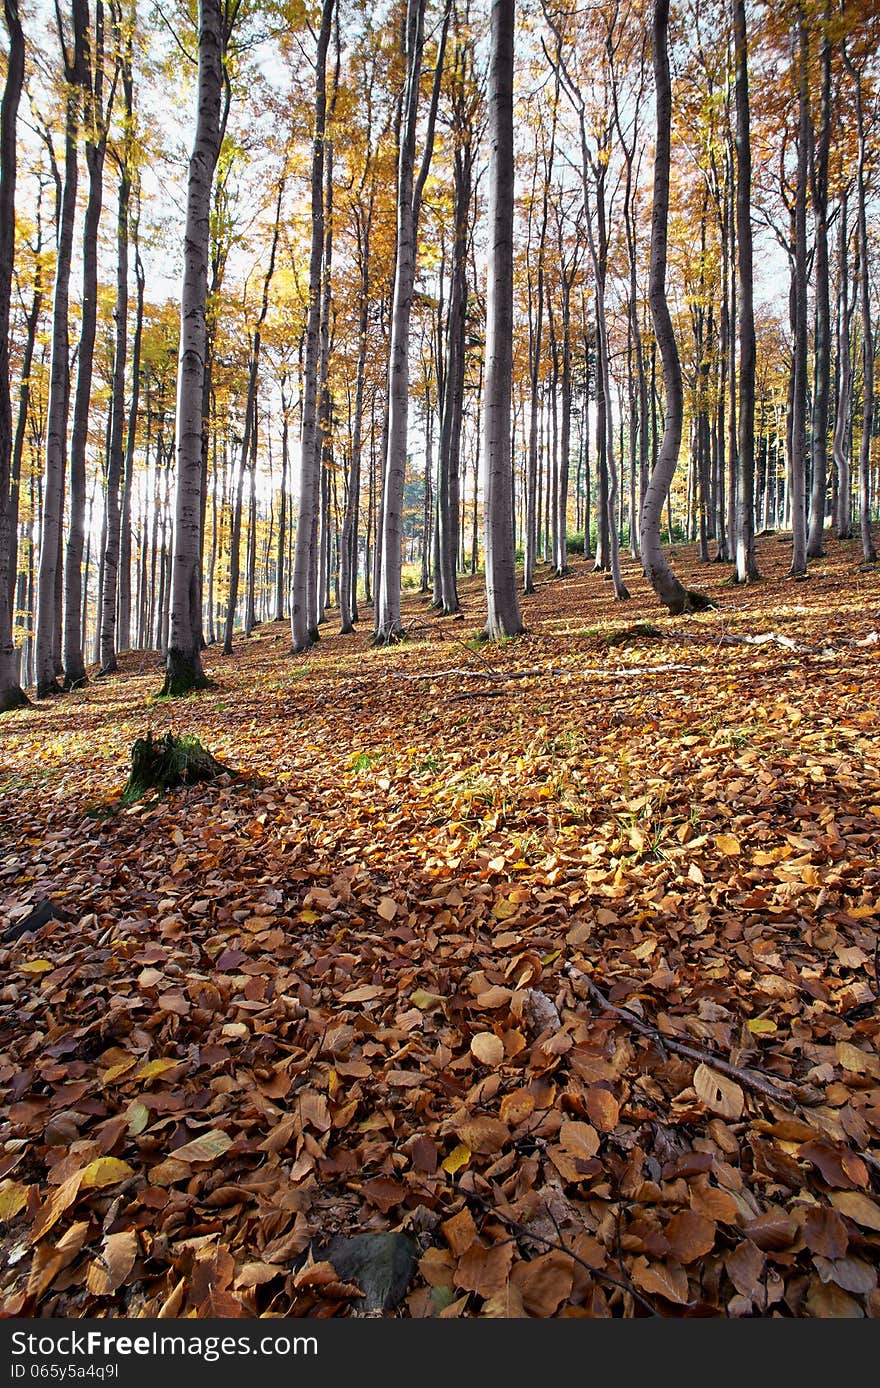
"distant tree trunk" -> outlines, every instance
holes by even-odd
[[[194,145],[189,167],[177,392],[176,428],[177,476],[174,513],[173,579],[164,694],[178,696],[204,683],[200,651],[202,634],[200,557],[201,551],[203,395],[207,335],[206,310],[212,184],[220,147],[220,113],[226,36],[220,0],[199,0],[199,48],[197,120]]]
[[[107,534],[103,560],[102,615],[100,627],[100,672],[105,675],[117,669],[116,642],[117,596],[120,549],[120,486],[124,464],[125,380],[127,349],[129,206],[131,182],[127,160],[123,160],[120,170],[117,224],[117,293],[115,310],[116,336],[113,375],[112,416],[107,473],[105,513]],[[123,75],[127,124],[131,119],[132,103],[131,58]]]
[[[808,99],[809,61],[807,32],[803,14],[799,12],[797,21],[799,122],[797,152],[797,177],[794,218],[794,320],[793,393],[791,424],[791,465],[790,496],[792,547],[791,578],[805,578],[807,573],[806,496],[806,461],[808,317],[807,239],[806,222],[807,187],[807,165],[809,146],[809,108]]]
[[[9,371],[9,329],[15,238],[15,195],[17,164],[16,130],[18,109],[24,80],[25,43],[16,0],[4,0],[4,15],[9,41],[6,75],[0,113],[0,713],[26,703],[13,637],[13,616],[12,597],[17,570],[17,517],[13,522],[12,483],[13,432]]]
[[[845,191],[840,201],[838,236],[838,311],[837,354],[839,378],[833,440],[833,453],[837,476],[835,526],[838,539],[852,539],[852,488],[849,435],[851,407],[852,372],[850,342],[850,327],[856,299],[850,305],[848,290],[849,269],[847,199]]]
[[[869,247],[866,208],[866,164],[867,160],[862,75],[854,70],[850,60],[846,59],[848,69],[855,79],[858,149],[858,159],[856,175],[859,288],[862,334],[862,432],[860,450],[859,494],[860,508],[860,532],[864,563],[875,563],[877,558],[870,525],[870,468],[874,410],[874,343],[871,316],[869,270]]]
[[[488,86],[489,156],[488,222],[489,234],[484,409],[484,534],[487,607],[486,635],[491,641],[519,634],[522,628],[516,589],[511,452],[511,412],[513,345],[513,225],[515,170],[513,130],[513,72],[515,17],[515,0],[492,0]]]
[[[256,428],[257,390],[263,328],[268,310],[270,288],[274,273],[280,227],[282,198],[286,179],[286,173],[279,182],[268,266],[264,277],[260,311],[252,336],[243,434],[239,462],[239,471],[233,519],[228,602],[224,632],[224,655],[231,655],[233,629],[238,593],[243,485]],[[254,455],[251,460],[252,474],[257,460]],[[251,491],[253,496],[254,480],[253,474],[251,480]]]
[[[352,633],[357,617],[356,591],[357,573],[357,536],[360,499],[365,376],[369,341],[370,251],[374,190],[371,186],[367,209],[359,208],[356,223],[360,280],[358,339],[351,456],[341,542],[340,611],[342,635]]]
[[[411,311],[415,277],[419,214],[433,149],[435,123],[451,4],[445,7],[428,116],[424,152],[417,178],[415,174],[415,155],[424,28],[425,0],[407,0],[405,31],[406,83],[398,165],[396,260],[393,297],[388,389],[388,428],[382,499],[379,581],[376,594],[374,642],[384,644],[399,640],[402,634],[400,611],[404,500],[408,436],[409,371],[408,362]]]
[[[464,392],[468,290],[467,278],[470,211],[472,192],[473,152],[468,128],[462,143],[456,145],[454,176],[455,235],[453,251],[450,298],[447,327],[446,370],[444,378],[439,449],[437,510],[438,518],[439,597],[441,610],[446,615],[457,613],[460,607],[456,578],[459,537],[460,471]]]
[[[831,46],[825,28],[831,17],[826,10],[820,38],[821,105],[818,138],[813,141],[815,150],[812,195],[815,224],[814,277],[816,312],[815,343],[815,389],[812,424],[812,483],[807,558],[818,558],[824,555],[824,532],[827,495],[827,467],[831,344],[828,232],[828,169],[831,126]]]
[[[287,543],[287,494],[289,470],[289,405],[285,397],[286,372],[281,381],[282,449],[282,465],[279,500],[279,523],[276,556],[276,573],[274,611],[274,620],[278,622],[283,621],[285,616],[285,581],[286,569],[285,562]]]
[[[95,41],[89,82],[86,88],[87,114],[86,162],[89,178],[89,190],[84,219],[82,249],[82,298],[80,334],[77,358],[77,375],[69,454],[69,512],[65,565],[63,645],[64,688],[80,686],[86,679],[83,651],[85,638],[81,623],[83,585],[82,572],[86,498],[86,462],[97,317],[98,273],[98,235],[103,199],[103,176],[109,121],[116,81],[114,72],[106,107],[104,103],[105,61],[103,4],[98,0],[95,10]]]
[[[649,298],[656,340],[661,354],[666,401],[666,417],[662,443],[649,482],[642,511],[640,532],[643,569],[657,595],[673,615],[703,609],[710,605],[706,597],[685,588],[675,576],[662,549],[660,531],[663,505],[668,496],[678,461],[682,430],[683,390],[679,356],[665,291],[668,227],[671,127],[671,86],[668,53],[669,0],[655,0],[653,24],[657,119],[649,280]]]
[[[64,182],[60,209],[53,307],[49,394],[47,410],[45,467],[38,581],[35,664],[37,698],[60,692],[56,678],[60,661],[60,630],[63,594],[63,572],[61,563],[67,426],[69,398],[69,290],[78,181],[77,146],[82,97],[89,70],[88,35],[88,0],[72,0],[73,52],[69,55],[59,19],[59,31],[66,81]]]
[[[132,536],[131,517],[131,506],[134,481],[134,460],[139,404],[142,331],[143,327],[145,276],[138,248],[137,225],[135,221],[134,243],[135,249],[135,269],[137,285],[137,304],[132,353],[132,380],[127,432],[121,510],[118,585],[118,607],[117,650],[128,650],[131,645],[131,545]]]
[[[753,299],[753,258],[751,212],[751,158],[748,59],[745,0],[733,0],[733,15],[736,69],[735,83],[736,131],[736,214],[739,327],[739,395],[737,481],[737,520],[735,540],[735,578],[738,583],[753,581],[759,577],[755,554],[754,470],[755,466],[754,433],[756,351]]]
[[[335,0],[323,0],[316,56],[313,148],[311,168],[311,245],[309,267],[308,311],[302,386],[301,454],[298,513],[291,590],[291,634],[293,651],[297,653],[305,650],[318,639],[317,627],[311,620],[309,599],[316,556],[314,552],[316,528],[320,503],[321,455],[317,413],[322,297],[322,268],[324,244],[324,174],[327,101],[326,92],[326,65]]]
[[[245,607],[243,627],[245,637],[250,637],[256,623],[256,589],[257,543],[256,475],[258,442],[258,417],[255,409],[254,425],[251,436],[249,480],[248,530]]]

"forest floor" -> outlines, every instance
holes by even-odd
[[[416,593],[405,600],[411,639],[391,649],[369,649],[369,612],[358,635],[339,638],[332,615],[314,652],[293,659],[286,625],[264,625],[227,660],[212,648],[205,661],[216,686],[184,701],[155,700],[162,676],[154,653],[124,656],[119,676],[5,717],[0,734],[0,1082],[0,1312],[8,1316],[363,1315],[360,1288],[321,1254],[334,1233],[407,1231],[418,1263],[394,1316],[880,1316],[880,1073],[877,929],[880,906],[880,570],[861,572],[857,545],[833,543],[806,583],[787,581],[788,547],[769,537],[757,546],[764,582],[736,589],[725,566],[699,566],[691,549],[676,553],[679,574],[714,596],[719,609],[693,618],[666,618],[631,560],[623,567],[634,600],[622,605],[583,561],[523,602],[528,635],[493,649],[473,642],[484,612],[479,579],[463,583],[464,621],[436,618]],[[121,807],[131,743],[148,729],[194,735],[241,775]],[[44,898],[58,913],[33,934],[15,929]],[[622,629],[650,621],[660,635]]]

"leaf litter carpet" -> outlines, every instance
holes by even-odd
[[[264,625],[228,659],[206,652],[215,687],[181,702],[154,701],[160,678],[154,653],[124,656],[120,676],[4,718],[0,740],[0,1083],[0,1285],[5,1316],[327,1316],[359,1314],[360,1290],[319,1253],[334,1233],[406,1231],[418,1260],[406,1294],[386,1314],[413,1316],[709,1316],[856,1317],[880,1315],[880,1076],[877,947],[880,754],[877,738],[880,576],[860,570],[855,546],[833,544],[808,583],[786,582],[787,549],[771,539],[758,544],[764,582],[737,590],[724,569],[678,553],[679,572],[717,598],[719,609],[694,619],[668,619],[631,563],[624,566],[634,601],[615,605],[608,585],[582,562],[523,602],[529,635],[494,650],[470,641],[482,618],[479,581],[463,583],[465,621],[437,620],[415,593],[405,603],[410,640],[386,651],[335,633],[332,613],[316,650],[294,660],[284,625]],[[119,807],[131,743],[147,729],[196,736],[240,776]],[[54,913],[33,931],[20,928],[41,901]]]

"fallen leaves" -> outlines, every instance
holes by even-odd
[[[2,1275],[4,1315],[350,1315],[361,1299],[358,1284],[315,1252],[336,1231],[409,1229],[422,1243],[404,1313],[431,1316],[877,1315],[879,1242],[880,1070],[874,964],[880,788],[874,743],[877,649],[847,649],[839,662],[765,646],[719,646],[715,617],[662,627],[671,669],[634,640],[612,658],[619,675],[582,678],[598,647],[582,624],[596,584],[579,568],[571,582],[538,590],[527,658],[518,643],[478,657],[507,670],[553,660],[554,681],[497,682],[505,692],[478,720],[460,718],[447,681],[415,686],[386,673],[448,667],[440,634],[373,656],[360,638],[323,642],[307,689],[264,641],[239,648],[218,695],[180,705],[184,725],[236,765],[247,751],[265,784],[195,788],[98,823],[82,818],[83,805],[109,790],[143,717],[144,680],[124,656],[121,679],[87,689],[76,711],[100,760],[55,705],[39,712],[64,747],[45,790],[17,792],[14,852],[0,867],[0,909],[13,925],[50,897],[65,912],[2,946],[0,1079],[7,1092],[0,1136],[0,1218],[10,1255]],[[818,614],[838,580],[824,580],[790,622],[814,646],[811,623],[847,636],[862,616]],[[38,755],[36,726],[11,716],[3,751],[23,772]],[[760,619],[744,589],[724,620],[748,633]],[[570,964],[626,1013],[610,1015],[571,982]],[[683,639],[701,645],[699,683],[673,659]],[[715,1067],[727,1063],[769,1081],[763,1094]],[[760,599],[790,603],[783,580],[771,578]],[[628,1012],[654,1029],[639,1035]]]

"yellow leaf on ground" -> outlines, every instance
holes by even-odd
[[[470,1149],[463,1143],[459,1143],[449,1154],[442,1163],[442,1167],[450,1176],[468,1165],[472,1154]]]
[[[719,851],[726,856],[737,856],[741,854],[742,850],[740,842],[736,837],[726,834],[715,835],[714,842]]]

